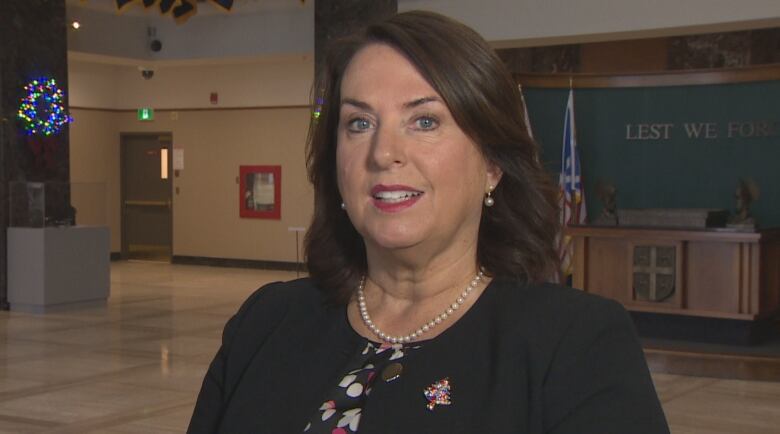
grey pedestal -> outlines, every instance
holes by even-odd
[[[8,228],[8,299],[11,311],[20,311],[40,313],[50,310],[93,304],[104,304],[109,296],[110,288],[110,260],[109,256],[110,242],[109,228],[101,226],[76,226],[68,227],[24,228],[16,227]]]

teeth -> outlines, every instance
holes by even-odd
[[[421,192],[403,191],[382,191],[384,192],[379,192],[374,196],[375,198],[383,201],[392,203],[395,202],[400,202],[408,199],[412,197],[418,196],[422,194]]]

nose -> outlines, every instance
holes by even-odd
[[[395,166],[401,166],[405,164],[406,160],[406,154],[405,139],[401,133],[394,129],[386,126],[379,125],[372,139],[370,157],[370,165],[375,168],[382,170],[386,170]]]

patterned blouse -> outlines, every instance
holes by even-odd
[[[385,381],[393,381],[391,365],[402,358],[410,351],[420,348],[420,346],[405,346],[401,344],[379,344],[366,340],[366,347],[351,360],[347,367],[348,371],[339,382],[329,393],[326,400],[313,415],[303,431],[307,434],[349,434],[358,432],[362,409],[370,393],[378,373],[391,373],[385,376]],[[389,366],[390,371],[386,370]]]

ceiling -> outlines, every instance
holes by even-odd
[[[68,28],[68,49],[70,53],[89,54],[93,59],[108,58],[122,58],[146,63],[164,61],[190,61],[194,59],[215,59],[305,54],[313,52],[314,38],[314,0],[309,0],[303,3],[299,0],[235,0],[232,10],[227,12],[208,1],[199,4],[199,12],[182,24],[176,24],[171,16],[161,15],[156,7],[145,9],[140,2],[128,5],[119,14],[114,0],[66,0],[66,14],[68,22],[79,21],[80,29]],[[149,49],[153,39],[162,42],[162,49],[157,51]]]
[[[154,19],[165,20],[171,17],[162,16],[155,7],[145,8],[140,1],[127,5],[121,12],[117,11],[115,0],[66,0],[66,7],[70,10],[76,10],[83,9],[119,15],[144,16]],[[290,10],[300,9],[304,5],[306,0],[235,0],[231,11],[226,13],[235,15],[255,14],[269,11]],[[197,16],[219,14],[226,14],[224,10],[208,0],[197,0],[198,8]],[[311,3],[315,0],[307,0]]]

